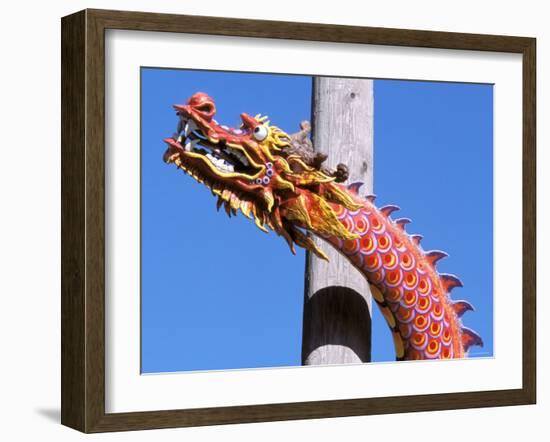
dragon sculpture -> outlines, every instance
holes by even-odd
[[[229,217],[240,211],[266,233],[269,228],[285,239],[294,254],[296,245],[306,249],[323,259],[328,259],[306,232],[311,233],[327,241],[349,260],[368,280],[374,298],[392,332],[397,360],[464,358],[471,345],[483,345],[481,338],[474,332],[463,326],[460,317],[472,307],[467,301],[452,301],[449,294],[453,288],[463,286],[455,275],[438,273],[435,263],[447,255],[440,251],[423,251],[420,245],[421,235],[408,235],[404,228],[410,219],[393,219],[389,216],[399,208],[393,205],[378,208],[374,205],[375,195],[360,197],[358,193],[361,183],[341,184],[347,177],[346,167],[340,164],[335,171],[322,166],[326,156],[314,152],[308,138],[309,124],[302,121],[301,131],[291,136],[269,122],[266,117],[241,114],[242,124],[238,130],[218,124],[214,118],[216,107],[213,99],[203,92],[197,92],[184,104],[174,106],[179,119],[176,135],[164,140],[168,145],[163,161],[173,164],[209,188],[217,198],[217,209],[223,206]]]

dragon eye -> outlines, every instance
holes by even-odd
[[[268,128],[262,125],[259,125],[254,129],[253,134],[254,138],[258,141],[262,141],[267,138],[268,134]]]

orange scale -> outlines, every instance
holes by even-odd
[[[410,272],[412,273],[407,273],[404,279],[404,283],[406,287],[412,289],[416,287],[417,280],[417,276],[414,273]]]
[[[387,269],[391,269],[395,267],[397,264],[397,259],[396,255],[392,252],[391,251],[386,254],[385,254],[383,259],[384,263],[384,267]]]
[[[422,315],[416,315],[415,319],[414,320],[414,324],[415,328],[419,331],[423,331],[428,328],[429,324],[429,320],[426,316]]]
[[[378,255],[374,254],[376,255],[371,255],[367,257],[364,259],[365,265],[366,266],[368,270],[372,270],[372,271],[376,270],[379,266],[380,262]]]
[[[407,323],[411,322],[414,318],[415,313],[413,308],[406,308],[402,306],[397,310],[397,315],[400,322]]]
[[[427,339],[425,334],[416,332],[412,335],[411,342],[412,344],[416,346],[421,347],[425,344],[426,340]]]
[[[354,225],[352,220],[350,216],[346,217],[340,221],[348,231],[353,231],[354,229]]]
[[[375,232],[379,233],[384,231],[384,226],[382,222],[377,216],[373,215],[371,221],[371,226],[372,228]]]
[[[449,343],[451,342],[451,333],[450,329],[446,329],[443,331],[442,338],[443,342],[448,344]]]
[[[402,275],[398,268],[397,270],[392,270],[387,272],[386,275],[385,279],[387,284],[391,286],[394,286],[398,284],[402,278]]]
[[[392,303],[396,303],[400,301],[402,297],[402,293],[400,288],[399,287],[395,287],[393,288],[388,288],[387,292],[386,293],[386,298],[388,302]]]
[[[439,352],[440,348],[440,343],[436,340],[430,340],[430,341],[427,347],[426,348],[426,352],[431,355],[435,355]]]
[[[352,254],[358,253],[356,252],[359,251],[360,245],[360,243],[358,239],[352,239],[350,240],[345,240],[343,245],[343,249],[344,253],[349,254],[347,255]]]
[[[403,298],[403,304],[409,307],[411,307],[416,303],[417,297],[416,293],[413,291],[406,291]]]
[[[384,277],[384,272],[379,270],[378,271],[372,272],[370,275],[370,279],[371,283],[376,284],[377,284],[383,281]]]
[[[382,234],[378,239],[378,245],[379,251],[384,252],[390,249],[391,245],[391,241],[388,235],[386,234]]]
[[[409,270],[413,268],[414,262],[410,255],[407,253],[403,253],[400,258],[400,262],[402,267],[404,270]],[[395,244],[398,249],[400,247],[396,244]]]
[[[450,347],[443,347],[442,350],[441,355],[442,359],[451,359],[452,357],[452,348]]]
[[[418,291],[423,294],[427,294],[427,293],[429,289],[430,285],[426,279],[424,278],[422,278],[419,282],[418,287]]]
[[[366,254],[370,254],[374,251],[376,246],[375,243],[374,239],[370,236],[363,236],[360,241],[361,251]]]
[[[431,311],[432,317],[437,320],[442,320],[443,318],[443,309],[442,305],[438,302],[436,303],[434,303],[434,304]]]
[[[360,233],[364,233],[366,232],[368,228],[368,224],[367,220],[363,217],[359,217],[356,221],[356,230]]]
[[[442,327],[440,322],[433,322],[430,324],[429,331],[430,335],[434,337],[439,337],[439,336],[441,333]]]
[[[416,308],[419,313],[426,313],[431,305],[431,302],[429,297],[424,296],[420,296],[418,300]]]

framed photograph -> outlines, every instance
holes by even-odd
[[[535,288],[536,249],[535,188],[535,38],[96,10],[87,10],[62,18],[62,423],[84,433],[527,404],[536,401]]]

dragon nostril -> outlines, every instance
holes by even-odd
[[[197,92],[189,99],[187,105],[189,109],[200,114],[202,118],[210,122],[212,118],[216,111],[216,107],[212,98],[206,94],[202,92]]]
[[[197,110],[201,112],[209,114],[210,113],[212,113],[213,109],[211,104],[207,103],[198,107]]]

